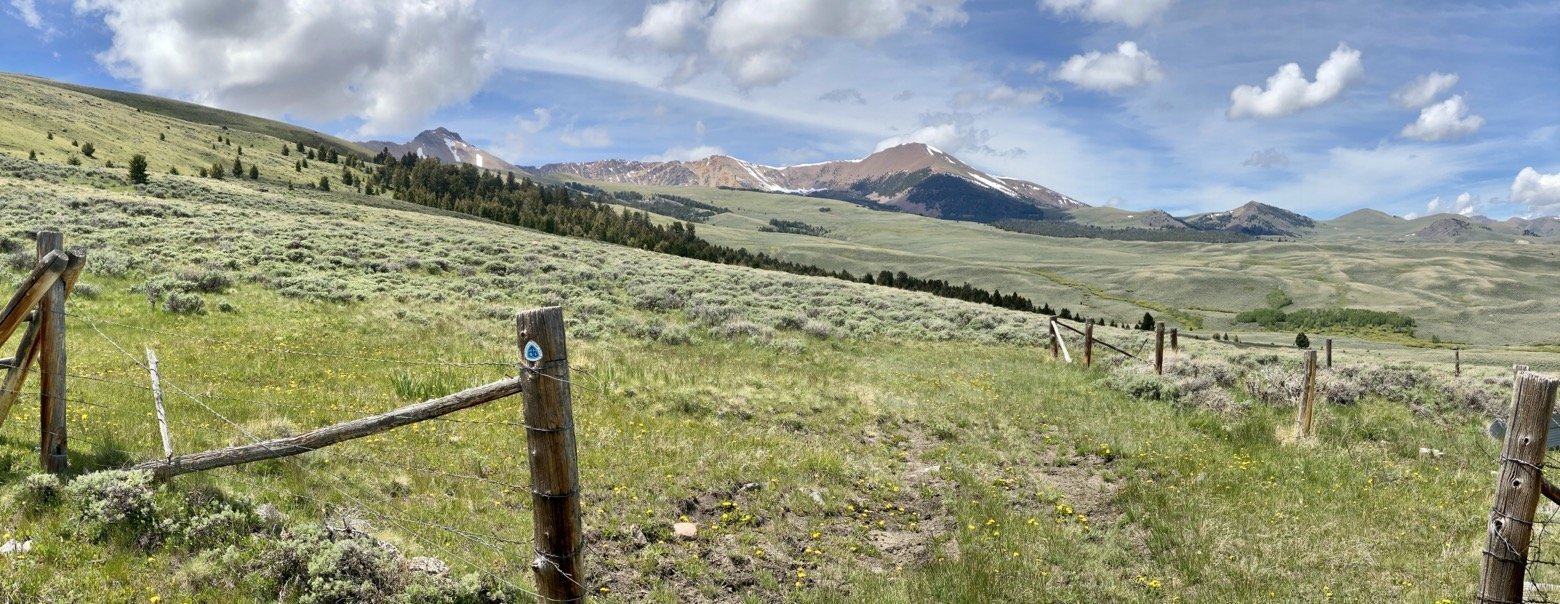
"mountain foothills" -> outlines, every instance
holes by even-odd
[[[1483,217],[1446,214],[1407,219],[1366,208],[1328,222],[1253,200],[1227,211],[1176,217],[1162,210],[1133,211],[1107,207],[1095,207],[1041,185],[1023,180],[989,175],[939,149],[918,142],[883,149],[864,158],[778,167],[762,165],[721,154],[690,161],[642,161],[619,159],[517,167],[463,140],[460,135],[441,127],[423,132],[406,144],[367,141],[358,145],[397,157],[407,154],[496,170],[513,171],[549,179],[582,180],[586,182],[661,187],[703,187],[833,199],[881,210],[896,211],[943,219],[987,223],[1008,230],[1046,236],[1158,241],[1243,242],[1254,238],[1321,239],[1347,238],[1390,241],[1468,242],[1489,240],[1552,241],[1560,231],[1560,219],[1549,217],[1495,221]]]

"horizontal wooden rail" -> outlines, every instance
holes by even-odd
[[[443,397],[407,406],[388,412],[321,428],[304,434],[136,464],[132,469],[152,471],[157,478],[162,479],[187,473],[306,453],[348,440],[372,435],[494,401],[521,392],[526,379],[516,377],[469,389]]]

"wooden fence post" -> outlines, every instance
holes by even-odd
[[[1520,373],[1514,386],[1514,404],[1501,456],[1494,500],[1489,519],[1487,541],[1483,552],[1477,602],[1520,602],[1523,598],[1523,586],[1534,517],[1543,480],[1540,469],[1543,465],[1550,419],[1560,381],[1529,373]]]
[[[1314,349],[1305,353],[1305,372],[1302,397],[1297,419],[1297,438],[1306,438],[1312,436],[1312,430],[1317,372],[1317,353]]]
[[[1331,369],[1333,365],[1333,340],[1329,338],[1325,340],[1325,368]]]
[[[1454,349],[1454,377],[1460,377],[1461,372],[1460,353],[1460,349]]]
[[[519,313],[517,320],[517,333],[525,384],[523,391],[524,415],[532,480],[532,500],[536,555],[532,564],[542,602],[582,602],[586,595],[583,555],[584,538],[581,519],[579,478],[566,346],[565,326],[561,307],[548,307]]]
[[[1179,348],[1178,343],[1178,328],[1172,328],[1170,331],[1170,347],[1173,352],[1178,352]]]
[[[1165,330],[1163,322],[1155,324],[1155,353],[1154,362],[1156,374],[1163,375],[1163,370],[1164,349],[1165,341]]]
[[[158,360],[155,353],[151,348],[147,346],[146,351],[151,387],[154,398],[155,413],[166,460],[171,464],[174,454],[164,404],[163,394],[160,385],[160,374],[158,368]]]
[[[65,283],[57,278],[44,295],[38,306],[39,336],[40,412],[40,458],[42,469],[46,472],[58,474],[67,470],[67,412],[65,328]],[[41,260],[56,252],[63,253],[64,239],[59,231],[41,231],[37,238],[37,258]]]
[[[1050,350],[1053,361],[1057,360],[1060,355],[1060,336],[1054,316],[1048,322],[1048,326],[1051,334],[1050,345]]]
[[[1091,321],[1085,325],[1084,344],[1084,361],[1086,367],[1092,367],[1092,354],[1094,342],[1094,323]]]

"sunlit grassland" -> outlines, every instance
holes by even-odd
[[[88,249],[87,295],[72,300],[69,337],[73,464],[83,471],[161,456],[145,373],[134,361],[150,346],[161,359],[175,447],[183,453],[314,428],[504,376],[507,367],[418,364],[503,362],[516,356],[511,314],[518,309],[560,302],[571,320],[571,356],[593,589],[605,601],[1063,601],[1431,601],[1469,596],[1477,570],[1495,448],[1472,413],[1420,417],[1400,404],[1378,401],[1320,409],[1315,443],[1288,443],[1293,409],[1254,404],[1224,414],[1128,398],[1104,386],[1103,374],[1045,361],[1038,318],[895,290],[707,264],[421,212],[351,205],[352,196],[281,197],[198,180],[168,179],[158,200],[117,182],[112,173],[48,167],[34,172],[14,161],[0,181],[0,235],[25,250],[29,232],[51,224]],[[208,486],[277,506],[294,525],[358,516],[397,548],[527,586],[531,522],[517,401],[510,400],[303,456],[179,478],[158,494],[168,505]],[[38,542],[30,556],[8,559],[0,593],[21,600],[272,600],[252,571],[263,534],[220,548],[99,542],[78,535],[65,505],[39,510],[24,504],[17,482],[34,470],[36,423],[23,403],[0,432],[0,529]],[[175,315],[146,300],[146,281],[187,271],[223,271],[236,282],[224,292],[206,294],[206,315]],[[701,526],[698,540],[675,539],[669,526],[685,518]],[[1145,335],[1101,328],[1100,336],[1136,348]]]
[[[1262,241],[1236,244],[1158,243],[1046,237],[1007,232],[989,226],[873,210],[833,200],[720,189],[634,186],[594,183],[608,190],[636,190],[688,196],[733,210],[714,217],[699,232],[712,241],[851,271],[903,270],[937,278],[969,280],[1093,316],[1132,320],[1145,311],[1171,310],[1200,317],[1205,330],[1241,331],[1255,328],[1232,323],[1232,313],[1265,305],[1264,295],[1276,287],[1287,291],[1298,307],[1357,307],[1404,312],[1419,321],[1418,336],[1490,348],[1554,343],[1560,336],[1549,324],[1540,300],[1555,298],[1560,246],[1502,241],[1451,244],[1355,239],[1332,233],[1314,241]],[[823,238],[757,231],[771,218],[800,221],[830,230]]]

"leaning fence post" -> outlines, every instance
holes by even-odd
[[[1092,354],[1094,342],[1094,323],[1091,321],[1085,325],[1084,344],[1084,362],[1086,367],[1092,367]]]
[[[1495,495],[1489,521],[1487,541],[1483,551],[1477,602],[1520,602],[1523,598],[1523,586],[1534,517],[1543,480],[1541,475],[1551,414],[1555,403],[1558,380],[1529,373],[1520,373],[1514,386],[1514,402],[1501,456]]]
[[[1297,438],[1305,438],[1311,436],[1313,419],[1317,372],[1317,350],[1308,350],[1305,355],[1305,370],[1302,397],[1297,419]]]
[[[44,295],[38,306],[39,333],[40,413],[40,458],[42,469],[46,472],[58,474],[66,471],[68,444],[67,437],[65,319],[65,283],[57,278]],[[41,260],[56,252],[63,253],[63,235],[57,231],[40,231],[37,237],[37,258]]]
[[[1163,375],[1163,366],[1165,335],[1164,323],[1159,323],[1155,325],[1155,353],[1154,362],[1156,374]]]
[[[586,596],[578,469],[563,315],[559,306],[521,312],[516,321],[523,373],[527,379],[523,388],[524,416],[532,481],[532,500],[536,555],[532,564],[542,602],[581,602]]]

